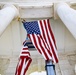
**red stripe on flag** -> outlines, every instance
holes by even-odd
[[[30,55],[30,53],[28,52],[22,52],[22,54],[26,54]]]
[[[23,48],[23,50],[28,50],[28,48]]]
[[[44,39],[46,40],[45,33],[44,27],[43,26],[42,21],[39,21],[41,30],[41,34]]]

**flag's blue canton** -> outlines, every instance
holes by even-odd
[[[37,34],[40,34],[40,30],[38,24],[38,22],[37,21],[34,21],[30,22],[25,22],[23,23],[24,27],[26,30],[28,34],[35,34],[33,33]]]

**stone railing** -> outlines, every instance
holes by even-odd
[[[10,59],[7,57],[1,57],[0,55],[0,73],[1,75],[5,75],[5,71],[6,71],[10,63]]]

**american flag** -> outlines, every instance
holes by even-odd
[[[51,26],[49,22],[49,19],[44,19],[46,20],[41,20],[29,22],[23,22],[24,28],[26,29],[28,37],[29,37],[34,46],[44,58],[45,60],[49,61],[50,60],[54,62],[54,63],[58,63],[58,58],[56,44],[54,36],[52,31]],[[17,66],[15,75],[25,75],[27,70],[28,70],[28,68],[32,60],[30,56],[30,54],[28,50],[28,47],[26,45],[26,41],[23,43],[25,47],[22,48],[22,53],[21,51],[19,62]]]
[[[41,20],[28,22],[24,22],[23,24],[25,29],[26,29],[28,37],[29,37],[35,47],[39,52],[41,54],[42,54],[45,60],[51,60],[55,63],[59,62],[58,61],[58,58],[56,44],[55,40],[51,27],[49,20],[50,19],[44,19],[46,20]]]
[[[15,75],[25,75],[27,70],[28,70],[28,68],[31,63],[32,59],[31,59],[29,51],[28,52],[28,47],[26,45],[25,47],[23,46],[21,50],[21,51],[18,63],[16,69]]]

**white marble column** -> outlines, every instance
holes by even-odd
[[[65,25],[69,30],[75,38],[76,40],[76,10],[72,9],[67,3],[59,3],[57,6],[57,13],[58,15]]]
[[[76,40],[76,10],[72,9],[68,4],[64,3],[61,3],[57,5],[57,13],[60,18],[65,25],[75,38]],[[75,65],[75,74],[76,72],[76,63]],[[69,37],[68,36],[68,38],[69,38]]]
[[[6,28],[11,22],[12,20],[18,16],[18,12],[17,8],[13,5],[4,5],[2,9],[0,11],[0,37],[1,35]]]

